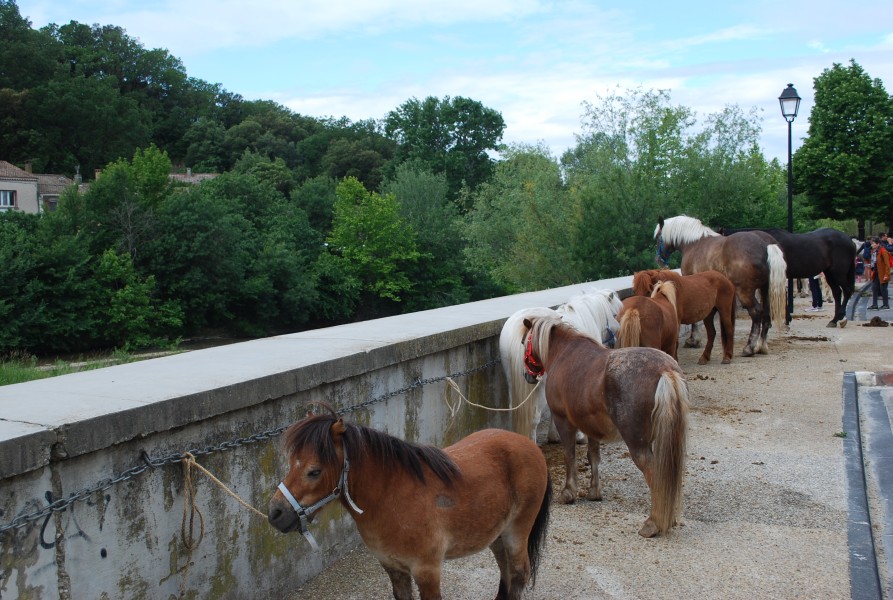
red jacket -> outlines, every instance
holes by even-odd
[[[885,249],[883,245],[878,245],[877,252],[876,264],[874,269],[871,269],[870,278],[874,279],[876,275],[881,283],[885,283],[889,282],[891,270],[891,258],[889,252]]]

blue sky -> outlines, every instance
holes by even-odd
[[[814,79],[833,64],[854,60],[893,94],[893,2],[882,0],[851,2],[814,0],[710,2],[683,0],[673,2],[504,0],[278,0],[253,3],[231,0],[18,0],[19,12],[36,27],[70,22],[120,26],[147,48],[163,48],[183,61],[188,75],[218,84],[246,98],[273,100],[301,114],[319,117],[380,118],[410,98],[465,96],[500,112],[506,123],[504,143],[545,143],[556,156],[575,144],[575,134],[581,133],[582,104],[619,90],[636,88],[669,90],[672,102],[695,110],[700,120],[730,104],[762,111],[762,146],[767,156],[787,160],[787,128],[776,99],[790,81],[804,99],[793,127],[794,150],[807,133]]]

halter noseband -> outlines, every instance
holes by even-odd
[[[533,356],[532,343],[532,329],[528,335],[525,352],[523,363],[526,371],[531,377],[541,377],[544,373],[544,366]],[[535,367],[538,371],[533,371]]]
[[[318,544],[309,529],[309,516],[330,502],[340,497],[343,491],[344,498],[353,510],[359,514],[364,513],[354,502],[350,495],[348,488],[348,477],[350,469],[346,446],[342,442],[344,457],[343,467],[337,485],[330,494],[308,507],[303,507],[294,497],[282,481],[278,484],[278,489],[294,508],[299,520],[299,531],[307,540],[315,552],[319,550]]]
[[[668,267],[669,265],[669,253],[665,253],[665,249],[662,235],[662,231],[658,236],[657,261],[661,266]]]

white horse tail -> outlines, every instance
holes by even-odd
[[[616,336],[618,348],[639,347],[641,344],[641,324],[639,312],[636,308],[630,308],[624,310],[619,323],[619,329]]]
[[[770,271],[769,300],[769,305],[772,322],[777,331],[785,331],[787,327],[786,318],[786,263],[782,250],[778,244],[767,245],[767,257]]]
[[[675,370],[667,370],[662,373],[656,388],[652,416],[652,451],[654,459],[654,467],[652,471],[652,506],[651,517],[660,534],[666,533],[675,524],[682,507],[682,487],[685,470],[689,400],[687,384],[681,373]]]

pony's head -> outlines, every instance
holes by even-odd
[[[531,384],[536,383],[537,379],[545,374],[545,365],[548,360],[549,340],[553,329],[557,326],[563,326],[575,332],[575,326],[563,322],[560,317],[543,317],[532,319],[524,319],[524,325],[528,331],[526,338],[524,359],[523,363],[525,371],[524,375],[527,382]]]
[[[660,217],[653,236],[657,241],[657,261],[659,266],[664,267],[668,266],[669,257],[674,251],[682,246],[695,242],[705,237],[721,235],[704,225],[698,219],[684,215],[680,215],[665,220]]]
[[[345,498],[358,513],[362,512],[351,500],[347,487],[347,477],[350,467],[345,440],[350,427],[327,405],[328,414],[311,415],[289,428],[285,435],[284,447],[289,457],[289,471],[270,500],[268,514],[269,523],[284,533],[298,529],[315,549],[319,548],[308,528],[315,514],[327,504],[344,494]]]

